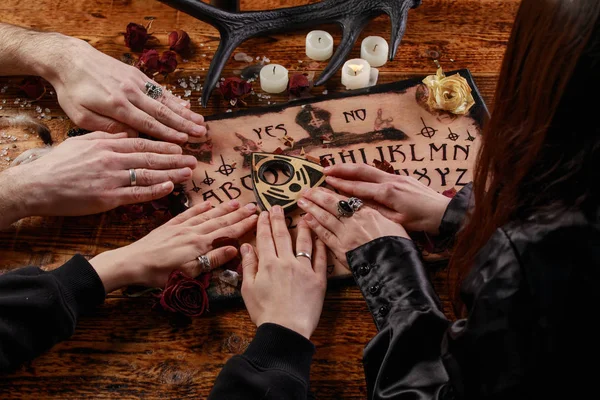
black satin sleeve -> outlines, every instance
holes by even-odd
[[[439,235],[432,238],[434,245],[434,252],[441,252],[447,249],[453,245],[456,235],[459,231],[464,223],[468,213],[474,204],[472,193],[472,183],[469,183],[458,192],[450,202],[445,212],[439,228]]]
[[[441,358],[441,342],[449,323],[441,310],[439,301],[427,277],[418,251],[412,241],[398,237],[384,237],[369,243],[347,254],[347,258],[355,279],[366,300],[379,331],[378,335],[366,346],[363,359],[367,385],[368,399],[395,399],[399,398],[422,399],[445,398],[453,391],[452,386],[448,384],[449,378]]]

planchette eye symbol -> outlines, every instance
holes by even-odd
[[[297,203],[303,189],[321,186],[326,181],[322,166],[301,158],[267,153],[253,153],[251,167],[254,193],[258,204],[262,210],[270,211],[273,206],[281,206],[285,212],[291,211],[297,207]]]

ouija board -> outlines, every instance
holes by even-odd
[[[208,136],[200,141],[184,145],[184,153],[193,155],[199,160],[193,178],[185,185],[191,205],[203,201],[211,201],[215,206],[236,198],[240,203],[256,202],[251,171],[252,153],[276,153],[314,161],[327,160],[328,164],[353,163],[373,164],[374,160],[387,161],[393,166],[397,174],[410,176],[438,191],[454,188],[459,189],[471,181],[474,162],[479,148],[482,125],[488,112],[468,70],[459,70],[447,74],[460,73],[472,87],[475,104],[465,116],[429,111],[423,98],[422,78],[381,85],[362,90],[330,95],[323,98],[304,99],[281,105],[208,117]],[[237,290],[219,281],[215,271],[215,283],[210,291],[211,297],[238,296]],[[351,275],[331,253],[329,263],[329,277],[342,277]],[[286,215],[288,226],[294,235],[301,210],[298,209]],[[242,240],[254,244],[256,234],[252,234]]]

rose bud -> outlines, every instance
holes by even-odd
[[[159,302],[163,309],[167,311],[184,315],[190,317],[196,317],[202,315],[208,308],[208,296],[206,290],[210,283],[210,278],[211,274],[204,274],[197,279],[192,278],[179,271],[173,271],[170,276],[164,290],[161,294]]]
[[[290,94],[296,97],[306,97],[310,92],[311,86],[309,80],[307,76],[303,74],[295,74],[290,78],[289,83],[288,90]]]
[[[34,100],[38,100],[43,97],[46,92],[46,88],[44,82],[40,77],[34,76],[29,76],[24,79],[19,85],[19,89],[24,92],[27,97]]]
[[[161,73],[165,75],[172,72],[176,69],[178,64],[175,52],[171,51],[164,51],[160,58],[158,70]]]
[[[181,30],[177,30],[170,33],[168,37],[169,47],[170,45],[170,50],[174,51],[180,54],[188,53],[191,47],[191,41],[189,35],[185,31]]]
[[[223,96],[227,101],[236,100],[244,97],[249,94],[252,90],[252,85],[246,81],[242,79],[235,77],[231,77],[233,78],[228,78],[220,84],[220,90]]]
[[[159,70],[159,55],[156,50],[152,49],[153,50],[144,50],[137,63],[136,62],[136,66],[142,71],[149,74],[153,74]]]
[[[145,45],[149,37],[146,27],[132,22],[127,25],[126,31],[124,35],[125,40],[125,44],[134,51],[141,51]]]

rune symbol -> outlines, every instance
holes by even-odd
[[[457,141],[459,137],[459,135],[453,132],[449,126],[448,128],[449,132],[448,139],[449,139],[453,141]]]
[[[425,137],[430,139],[434,136],[437,131],[437,130],[432,127],[427,126],[423,118],[421,117],[422,122],[424,127],[418,135],[421,135]]]
[[[222,164],[216,172],[218,172],[222,174],[223,175],[228,176],[232,174],[235,169],[236,168],[229,164],[226,164],[222,155],[220,157],[222,161]]]
[[[199,192],[201,189],[195,184],[194,180],[192,180],[193,188],[191,190],[196,193],[200,193]]]
[[[211,178],[208,174],[206,170],[205,172],[205,176],[207,177],[203,180],[203,183],[209,186],[210,186],[214,183],[215,179]]]
[[[470,141],[472,142],[475,141],[475,137],[471,135],[469,131],[467,129],[468,138],[465,140]]]

